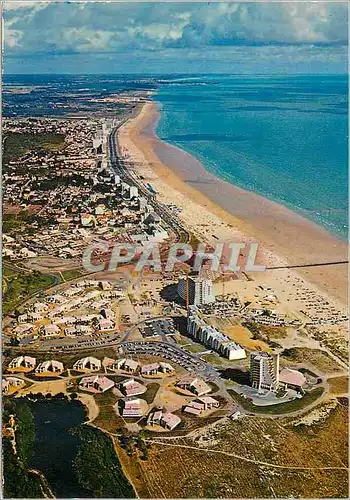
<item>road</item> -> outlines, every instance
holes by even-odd
[[[147,203],[153,206],[154,210],[169,227],[176,236],[179,243],[183,240],[183,236],[185,236],[186,243],[190,241],[190,234],[182,225],[178,218],[166,207],[158,202],[155,197],[136,177],[132,172],[125,167],[125,163],[121,158],[119,150],[117,133],[118,133],[119,128],[125,123],[123,122],[115,127],[109,136],[109,150],[110,168],[114,174],[119,175],[122,180],[130,185],[136,186],[139,192],[147,199]]]

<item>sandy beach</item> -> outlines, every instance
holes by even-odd
[[[155,132],[160,115],[155,102],[147,102],[138,115],[125,123],[119,131],[118,138],[121,154],[135,163],[135,172],[145,183],[149,182],[158,194],[156,199],[165,204],[174,204],[181,209],[180,218],[190,231],[197,235],[200,240],[210,243],[220,242],[258,242],[260,249],[259,260],[264,262],[267,267],[335,262],[347,260],[347,246],[345,242],[315,224],[280,205],[255,194],[241,189],[215,177],[207,171],[199,161],[182,150],[159,140]],[[296,271],[289,269],[267,270],[263,273],[254,273],[253,277],[259,282],[273,283],[283,295],[295,298],[293,287],[297,287],[299,294],[304,290],[331,300],[335,307],[343,309],[347,301],[347,264],[300,268]]]

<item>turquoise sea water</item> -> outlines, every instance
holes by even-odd
[[[213,174],[233,184],[255,192],[280,203],[321,225],[342,238],[347,238],[348,160],[348,124],[347,75],[310,75],[282,77],[250,76],[229,76],[225,75],[164,80],[154,97],[161,107],[161,116],[156,133],[162,140],[182,148],[202,162],[203,166]]]

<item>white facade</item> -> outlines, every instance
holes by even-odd
[[[250,375],[252,387],[258,389],[258,391],[265,390],[276,390],[279,380],[279,356],[277,353],[272,355],[266,352],[256,352],[250,354]]]
[[[215,298],[212,291],[212,281],[208,279],[204,279],[197,277],[189,277],[188,278],[184,277],[180,278],[178,285],[178,293],[181,298],[186,301],[187,289],[188,287],[188,299],[189,305],[200,305],[209,303],[213,302]]]
[[[201,317],[200,319],[198,308],[195,306],[191,306],[188,311],[187,324],[187,331],[189,335],[199,342],[214,350],[224,357],[233,360],[244,359],[246,355],[244,348],[235,342],[234,342],[227,336],[212,326],[207,324]]]

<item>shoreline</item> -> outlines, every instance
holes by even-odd
[[[260,252],[261,259],[267,267],[347,261],[347,246],[345,242],[320,226],[285,207],[256,194],[242,189],[214,176],[193,156],[181,149],[160,140],[155,131],[160,115],[157,104],[153,101],[145,103],[138,115],[124,124],[117,135],[122,153],[135,161],[138,174],[156,189],[160,201],[164,203],[174,203],[182,209],[180,219],[204,241],[211,243],[229,241],[243,242],[257,241],[262,248]],[[298,274],[343,303],[347,304],[347,264],[340,264],[298,269]],[[193,211],[191,217],[191,208],[202,211],[202,216],[199,220]],[[287,272],[291,274],[291,270],[274,270],[268,274]]]

